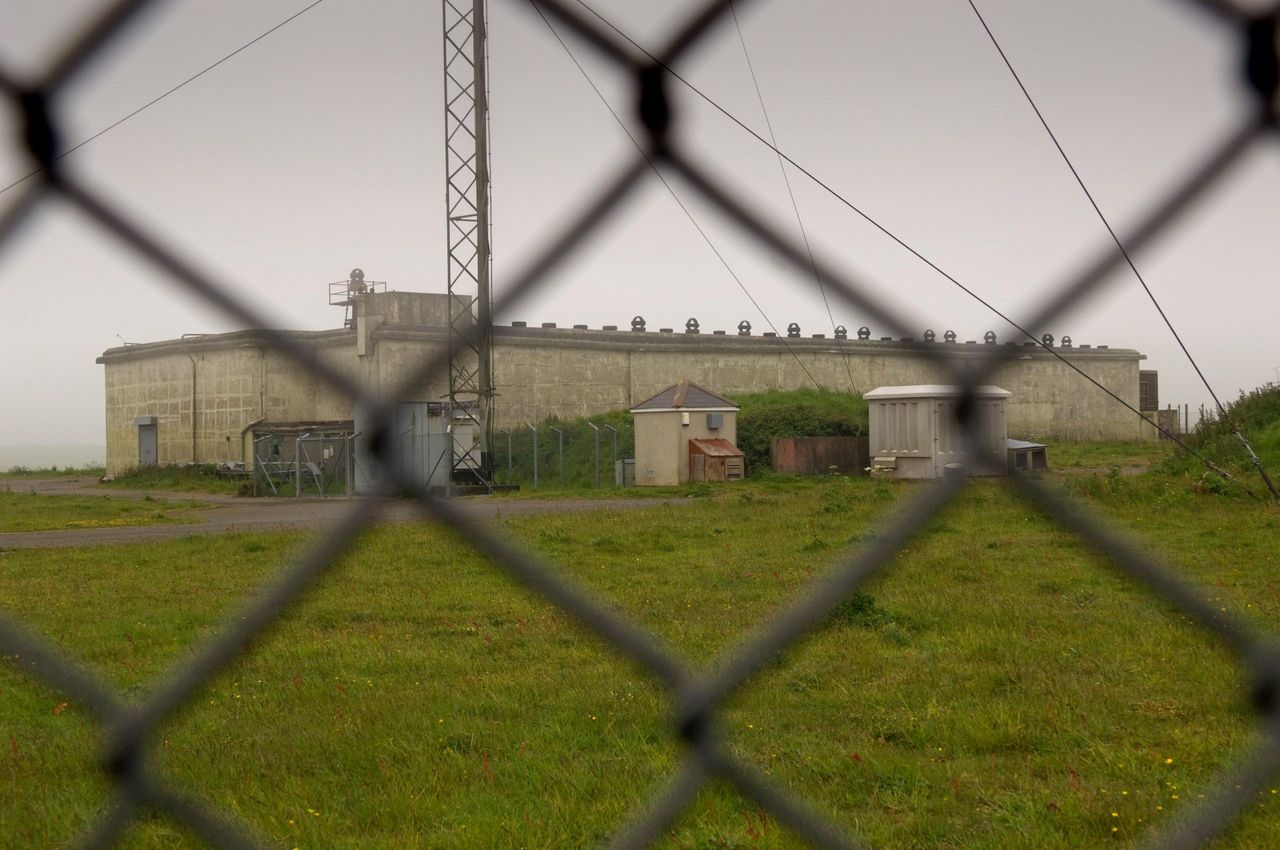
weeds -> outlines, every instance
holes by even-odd
[[[862,592],[855,592],[839,604],[831,614],[831,621],[847,626],[868,629],[881,627],[893,622],[893,616],[887,611],[879,606],[872,595]]]

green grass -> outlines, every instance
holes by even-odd
[[[737,443],[744,453],[748,475],[757,475],[770,469],[770,445],[772,437],[835,436],[855,436],[868,433],[868,405],[861,395],[822,388],[816,389],[803,388],[784,391],[772,390],[761,393],[737,395],[732,400],[740,406],[737,422]]]
[[[594,490],[596,470],[596,435],[588,422],[599,428],[599,472],[600,490],[614,487],[614,435],[604,427],[611,426],[617,430],[617,458],[634,457],[634,433],[631,414],[627,411],[613,411],[605,414],[568,420],[553,418],[538,423],[537,458],[539,488],[564,492]],[[529,427],[517,427],[504,431],[495,431],[492,449],[495,482],[502,484],[517,484],[523,488],[533,487],[534,439]],[[563,430],[563,461],[560,452],[561,438],[551,427]]]
[[[769,444],[772,436],[822,436],[855,435],[867,432],[867,404],[859,395],[823,389],[801,389],[734,396],[732,400],[741,407],[737,421],[737,444],[744,451],[749,476],[769,471]],[[626,409],[572,420],[548,419],[538,424],[537,458],[539,489],[564,493],[594,490],[596,449],[595,435],[588,422],[599,427],[600,489],[608,489],[614,485],[613,434],[604,429],[607,424],[617,430],[617,458],[634,457],[634,428],[632,414]],[[533,486],[534,440],[527,426],[508,431],[495,432],[493,447],[495,481],[505,484],[515,483],[527,489]],[[560,449],[561,438],[552,428],[563,430],[563,460]]]
[[[11,467],[6,471],[0,472],[0,479],[15,479],[19,480],[61,477],[86,476],[100,478],[105,472],[105,467],[89,465],[82,467],[62,467],[54,466],[46,468],[35,468],[19,465]]]
[[[721,730],[731,750],[879,848],[1047,848],[1128,846],[1200,798],[1232,754],[1252,739],[1243,685],[1223,651],[1166,604],[1140,591],[994,482],[978,482],[902,551],[885,574],[837,609],[825,629],[753,679],[726,707]],[[524,593],[454,536],[427,526],[394,526],[368,533],[297,609],[204,690],[154,741],[154,759],[167,777],[250,823],[278,847],[595,847],[666,782],[681,756],[670,732],[670,696],[551,606]],[[847,479],[795,479],[721,488],[684,504],[501,520],[501,532],[534,550],[697,665],[710,664],[765,622],[847,549],[873,539],[879,521],[912,487],[893,482]],[[136,699],[301,545],[296,534],[208,537],[102,549],[6,552],[0,555],[0,604]],[[56,846],[85,828],[109,794],[96,769],[94,732],[76,704],[17,673],[12,663],[0,666],[0,833],[11,846]],[[1153,511],[1158,483],[1120,481],[1092,498],[1142,535],[1221,605],[1270,630],[1280,624],[1278,513],[1254,502],[1199,496],[1179,486]],[[798,847],[801,842],[726,785],[712,784],[659,847]],[[1220,849],[1280,845],[1280,802],[1267,793]],[[128,835],[128,847],[197,847],[162,817],[148,817]]]
[[[104,483],[104,487],[122,489],[238,495],[246,495],[251,492],[252,484],[247,479],[223,477],[217,474],[217,466],[212,464],[197,464],[182,466],[159,466],[137,467],[115,476],[113,480]]]
[[[1170,441],[1070,441],[1042,440],[1047,447],[1047,453],[1050,469],[1065,470],[1087,469],[1105,471],[1112,467],[1147,469],[1182,451]]]
[[[1226,403],[1227,415],[1200,423],[1186,440],[1189,444],[1207,458],[1230,471],[1249,479],[1250,486],[1266,489],[1257,476],[1247,451],[1233,431],[1233,425],[1248,439],[1259,459],[1274,481],[1280,476],[1280,385],[1272,384],[1242,394],[1235,400]],[[1185,454],[1171,457],[1165,467],[1166,471],[1203,473],[1203,465],[1195,458]]]
[[[125,499],[106,496],[75,496],[12,492],[0,485],[0,533],[112,527],[199,521],[184,512],[205,506],[198,502],[152,499]]]

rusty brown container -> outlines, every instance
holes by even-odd
[[[829,474],[862,475],[869,464],[869,438],[862,436],[773,437],[770,444],[770,457],[772,469],[776,472],[784,474],[817,475]]]

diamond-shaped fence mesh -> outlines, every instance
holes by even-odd
[[[453,530],[507,575],[562,611],[666,686],[674,707],[671,734],[684,745],[684,760],[664,788],[613,838],[611,847],[646,847],[672,825],[708,780],[725,780],[816,847],[860,847],[861,842],[815,813],[816,809],[731,753],[717,734],[717,719],[727,701],[778,654],[820,628],[838,603],[872,578],[964,488],[964,480],[955,476],[922,487],[867,542],[820,577],[713,669],[698,670],[645,629],[600,602],[557,570],[478,523],[448,500],[433,497],[402,463],[387,463],[394,490],[417,501],[425,517]],[[374,500],[357,500],[337,523],[184,662],[155,682],[141,702],[127,700],[10,615],[0,616],[0,653],[37,680],[75,700],[100,724],[108,743],[102,764],[114,794],[108,809],[79,842],[84,847],[111,847],[140,813],[161,811],[217,847],[261,847],[265,843],[224,813],[167,785],[146,757],[159,728],[314,586],[376,516]],[[713,0],[701,6],[656,55],[648,55],[559,0],[537,0],[538,7],[630,77],[644,129],[643,156],[626,156],[615,176],[582,202],[578,214],[510,281],[503,307],[546,285],[551,270],[600,231],[601,222],[620,215],[652,161],[802,273],[817,271],[839,298],[906,337],[908,321],[866,294],[862,282],[770,227],[736,193],[672,140],[676,117],[669,94],[672,69],[724,26],[731,0]],[[1117,569],[1186,615],[1227,647],[1249,679],[1261,734],[1196,807],[1152,840],[1162,849],[1200,847],[1223,832],[1280,768],[1280,655],[1269,640],[1208,599],[1143,547],[1046,482],[1012,475],[1008,487],[1087,543]],[[25,120],[23,144],[40,171],[0,213],[0,249],[10,248],[18,226],[52,195],[74,206],[122,244],[217,310],[252,328],[277,326],[130,218],[119,205],[76,178],[60,161],[58,99],[65,86],[149,4],[146,0],[124,0],[108,5],[37,79],[20,79],[0,69],[0,88]],[[1255,94],[1253,109],[1202,165],[1172,186],[1121,240],[1136,252],[1195,204],[1236,161],[1276,130],[1280,6],[1261,14],[1206,0],[1201,4],[1241,33],[1243,81]],[[264,331],[273,345],[335,388],[377,411],[383,434],[393,432],[395,395],[378,399],[283,334]],[[1122,256],[1105,250],[1075,279],[1050,290],[1025,327],[1039,327],[1103,284]],[[996,368],[999,352],[963,372],[929,347],[920,349],[969,393]],[[448,373],[452,351],[420,364],[405,388]],[[963,403],[957,406],[974,454],[978,453],[977,416]],[[385,456],[396,453],[395,439],[376,440]]]

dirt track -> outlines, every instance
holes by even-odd
[[[184,512],[193,522],[32,532],[0,533],[0,549],[78,547],[173,539],[194,535],[274,531],[316,531],[330,526],[352,506],[351,500],[311,498],[247,498],[214,494],[119,490],[98,486],[93,478],[70,478],[15,480],[8,482],[12,491],[59,495],[85,495],[140,499],[148,495],[157,499],[199,501],[212,507]],[[453,504],[473,519],[484,520],[505,516],[597,510],[627,510],[664,504],[685,503],[685,499],[607,499],[518,500],[471,497],[454,500]],[[422,511],[410,501],[394,500],[382,502],[378,522],[403,522],[422,518]]]

